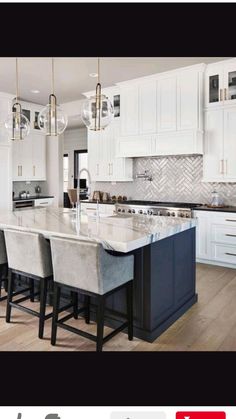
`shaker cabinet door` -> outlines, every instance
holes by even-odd
[[[135,135],[139,134],[139,93],[138,84],[133,86],[129,86],[121,88],[121,132],[123,136],[130,135]]]
[[[146,82],[139,86],[139,123],[140,121],[139,128],[140,134],[154,133],[156,132],[157,106],[157,83],[154,79],[154,81]]]
[[[224,166],[223,138],[224,132],[224,120],[223,122],[224,117],[223,110],[219,109],[215,110],[210,110],[206,112],[205,117],[205,141],[203,161],[203,181],[218,181],[223,180]]]
[[[158,118],[158,132],[176,131],[177,116],[176,99],[176,76],[170,76],[162,79],[158,80],[158,87],[157,91],[158,103],[158,108],[157,112]]]
[[[232,107],[224,110],[224,178],[230,181],[236,181],[236,107]]]
[[[198,76],[198,72],[194,71],[183,71],[178,74],[177,79],[177,130],[184,130],[188,129],[190,130],[194,130],[198,129],[199,101],[198,99],[199,93]]]

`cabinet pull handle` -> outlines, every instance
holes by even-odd
[[[96,167],[97,167],[96,174],[99,175],[99,164],[97,164]]]
[[[227,158],[225,161],[225,174],[227,174],[228,167],[227,166]]]
[[[20,176],[19,173],[19,164],[18,167],[18,176]]]
[[[220,174],[224,174],[224,161],[222,158],[220,161]]]
[[[228,252],[225,252],[226,255],[236,256],[236,254]]]
[[[220,101],[224,100],[223,99],[223,89],[220,89]]]
[[[111,168],[111,173],[110,173],[112,176],[113,172],[113,163],[110,164]]]
[[[225,234],[225,236],[236,237],[236,234]]]
[[[22,176],[22,165],[18,166],[18,172],[19,176]]]
[[[33,166],[33,176],[35,176],[35,166]]]
[[[110,162],[108,165],[108,175],[110,175]]]
[[[224,88],[224,100],[227,100],[227,90],[228,89]]]
[[[225,219],[225,221],[234,222],[236,222],[236,219]]]

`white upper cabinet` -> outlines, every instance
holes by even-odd
[[[205,108],[212,108],[231,105],[236,105],[236,59],[231,59],[208,65],[205,75]]]
[[[138,88],[135,84],[121,89],[120,95],[121,109],[122,114],[121,117],[121,134],[125,136],[128,135],[137,135],[139,132],[139,95]]]
[[[157,111],[157,118],[158,122],[157,124],[158,128],[158,132],[176,131],[177,125],[177,112],[176,114],[177,105],[176,101],[177,95],[177,90],[176,75],[171,75],[159,79],[157,83],[158,83],[157,97],[158,102]]]
[[[224,109],[224,179],[228,181],[236,181],[236,107],[231,107],[227,109]]]
[[[177,130],[196,130],[201,129],[199,117],[199,104],[199,90],[201,87],[199,81],[199,74],[197,71],[188,71],[184,71],[180,72],[177,76]]]
[[[13,181],[33,181],[46,180],[46,137],[38,127],[37,124],[37,116],[42,107],[39,105],[31,104],[26,102],[22,102],[22,111],[29,120],[30,124],[30,133],[22,140],[12,142],[12,163]]]
[[[205,143],[203,161],[203,181],[210,182],[236,182],[236,143],[235,139],[236,127],[236,107],[225,108],[208,110],[205,114]]]
[[[139,133],[142,134],[155,133],[157,128],[156,114],[157,112],[157,96],[156,92],[157,86],[157,82],[155,81],[145,82],[139,86],[139,95],[138,99],[139,109]]]
[[[161,155],[203,154],[203,73],[205,68],[205,64],[201,64],[177,70],[119,83],[121,95],[121,134],[118,140],[117,155],[121,157],[156,156]]]
[[[208,181],[221,181],[223,178],[223,163],[224,156],[223,143],[224,123],[223,114],[222,110],[208,110],[205,115],[205,140],[204,147],[203,170],[203,180]]]
[[[117,157],[117,140],[120,136],[121,129],[121,120],[120,113],[122,108],[119,104],[120,91],[117,87],[113,88],[103,89],[102,93],[108,96],[110,100],[114,105],[115,115],[111,124],[101,131],[95,131],[87,130],[88,142],[88,165],[92,181],[133,181],[133,163],[132,159],[120,157]],[[91,96],[95,92],[90,92],[84,95]],[[126,105],[128,106],[128,101],[126,101]]]

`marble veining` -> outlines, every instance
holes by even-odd
[[[93,217],[82,213],[79,215],[74,211],[69,209],[46,207],[48,208],[30,209],[24,209],[16,211],[0,211],[0,229],[8,228],[25,229],[32,232],[38,232],[49,238],[53,235],[70,238],[95,241],[101,243],[105,249],[113,250],[126,253],[193,227],[197,224],[195,219],[187,219],[159,216],[133,215],[116,215],[104,217]]]

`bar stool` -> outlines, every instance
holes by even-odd
[[[2,286],[2,282],[4,282],[4,286],[6,293],[7,291],[7,278],[3,278],[4,270],[7,274],[7,255],[6,251],[5,240],[3,231],[0,231],[0,301],[7,299],[7,295],[3,296],[1,296]]]
[[[74,209],[76,205],[77,201],[77,189],[67,189],[69,200],[72,207]]]
[[[40,234],[10,229],[6,229],[4,230],[7,253],[9,270],[8,289],[6,320],[9,323],[11,319],[11,308],[13,307],[39,318],[39,327],[38,334],[39,338],[43,338],[44,328],[44,321],[52,317],[52,313],[45,315],[46,307],[47,289],[48,281],[52,280],[52,263],[51,258],[50,243]],[[30,299],[33,303],[35,296],[39,294],[38,292],[34,292],[34,280],[39,281],[40,287],[40,309],[39,313],[36,311],[21,305],[22,302]],[[21,275],[30,279],[30,287],[16,292],[14,292],[14,281],[16,275]],[[13,301],[13,297],[28,291],[30,294]]]
[[[50,240],[51,244],[54,279],[54,296],[51,344],[56,345],[57,328],[59,327],[92,340],[96,342],[96,347],[97,351],[102,351],[103,344],[120,332],[128,327],[128,336],[129,340],[133,340],[133,280],[134,258],[132,255],[121,256],[113,256],[106,252],[100,244],[83,240],[66,239],[53,236]],[[126,288],[127,308],[127,320],[105,337],[103,337],[104,325],[105,298],[124,287]],[[75,305],[73,313],[68,314],[62,318],[58,319],[61,289],[64,285],[74,292],[81,294],[85,296],[85,306],[79,309]],[[68,320],[73,317],[77,318],[79,313],[84,311],[86,324],[90,322],[90,297],[95,297],[97,301],[97,337],[91,334],[64,323]]]

